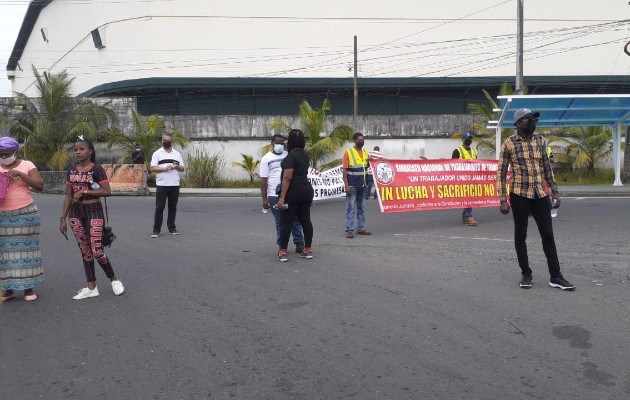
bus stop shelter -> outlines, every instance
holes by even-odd
[[[497,96],[500,103],[500,108],[496,110],[499,114],[499,121],[490,121],[490,128],[496,129],[496,155],[498,159],[501,143],[501,132],[503,127],[513,127],[513,120],[514,112],[521,108],[527,108],[540,113],[539,121],[537,127],[553,128],[568,127],[612,126],[613,160],[615,178],[613,186],[623,186],[621,180],[621,128],[630,124],[630,95],[620,94],[611,94],[609,95],[513,95]]]

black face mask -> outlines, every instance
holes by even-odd
[[[464,145],[466,146],[470,146],[472,142],[472,139],[465,139],[463,142]]]
[[[363,148],[364,144],[364,142],[356,142],[355,144],[358,149],[359,149]]]
[[[525,127],[524,126],[523,131],[528,135],[532,135],[534,132],[536,128],[536,123],[533,121],[529,121]]]
[[[168,141],[164,141],[162,144],[165,149],[171,148],[172,146],[172,142]]]

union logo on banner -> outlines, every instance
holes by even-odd
[[[381,185],[388,185],[394,181],[395,176],[395,172],[393,167],[385,160],[379,160],[374,166],[375,173],[372,174],[376,177],[376,181]]]

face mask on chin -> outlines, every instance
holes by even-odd
[[[0,164],[4,165],[5,166],[11,165],[16,159],[16,155],[14,154],[13,156],[6,158],[0,158]]]

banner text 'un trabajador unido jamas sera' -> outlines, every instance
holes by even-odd
[[[446,209],[490,207],[499,206],[499,199],[496,186],[496,181],[498,162],[494,160],[461,160],[457,159],[435,160],[399,160],[381,159],[373,163],[372,168],[375,184],[378,194],[381,211],[386,213]],[[314,201],[345,196],[341,166],[321,172],[314,169],[309,170],[308,178],[314,189]]]
[[[498,163],[496,160],[462,160],[458,159],[436,160],[389,160],[385,159],[376,161],[372,167],[379,196],[381,211],[386,213],[459,208],[499,207],[499,200],[496,184]]]

